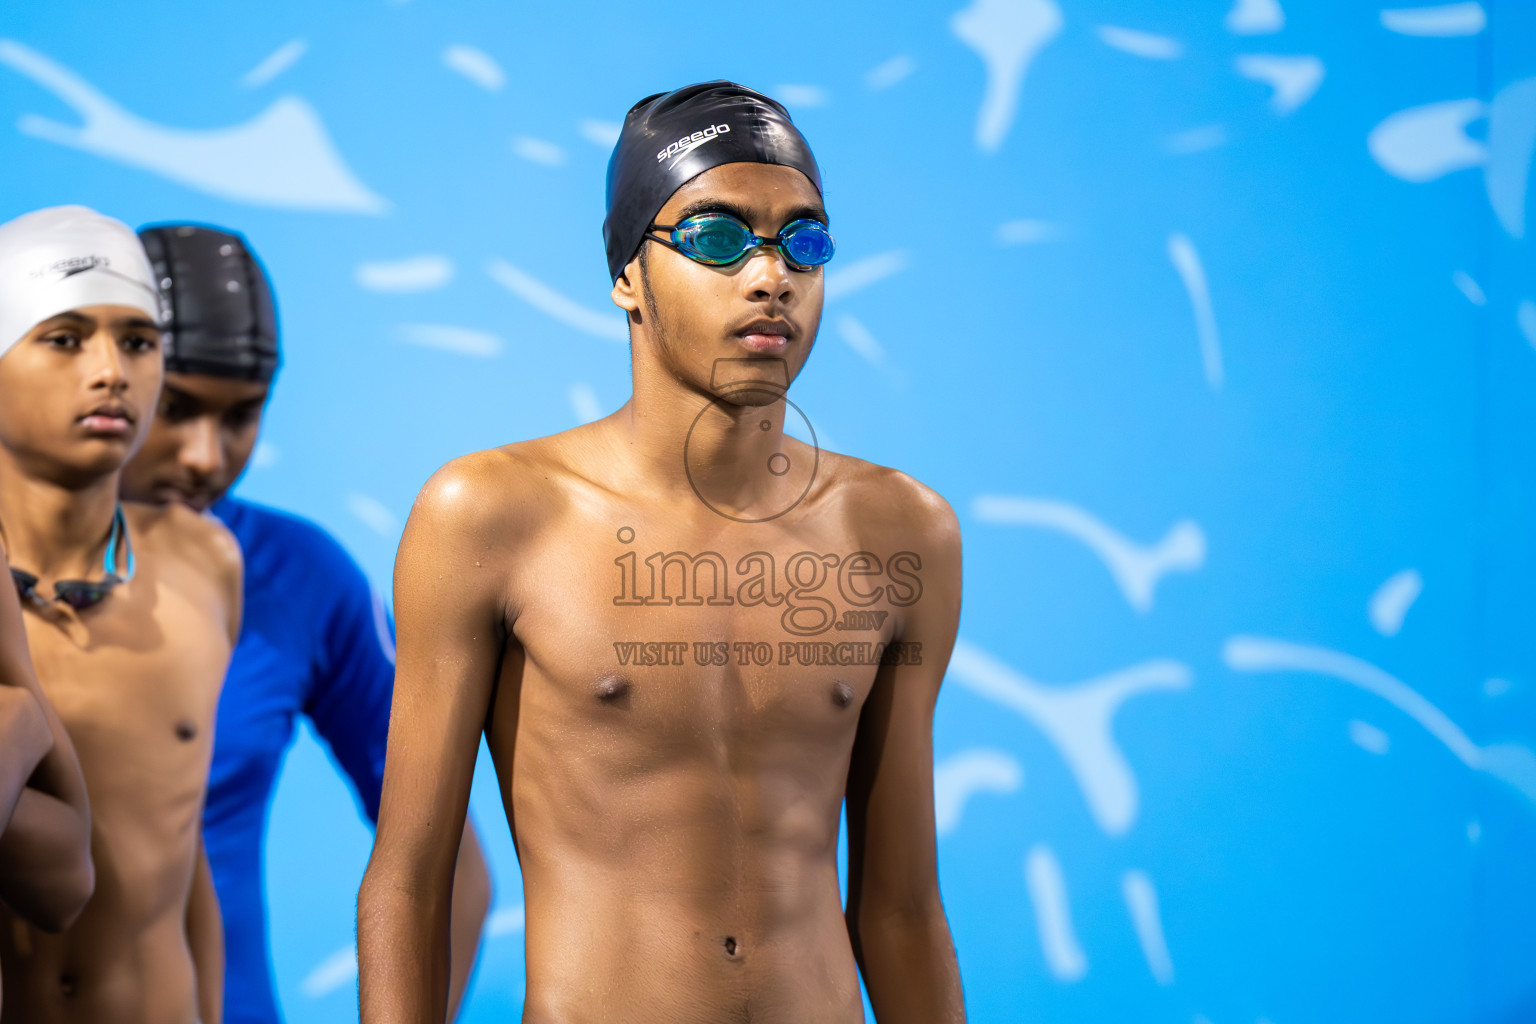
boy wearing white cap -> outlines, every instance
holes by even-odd
[[[83,207],[56,207],[0,224],[0,534],[25,614],[27,637],[39,681],[76,747],[91,804],[95,892],[76,922],[60,935],[44,934],[0,904],[0,961],[6,992],[3,1023],[212,1024],[220,1017],[222,963],[218,912],[199,833],[219,690],[240,624],[241,567],[238,547],[222,525],[177,506],[158,508],[118,502],[119,474],[149,426],[161,384],[160,307],[149,261],[132,229]]]

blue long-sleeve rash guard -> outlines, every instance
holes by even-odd
[[[352,782],[370,819],[376,820],[383,774],[394,665],[393,631],[382,601],[339,543],[317,526],[295,516],[227,497],[211,510],[236,536],[245,560],[243,625],[219,705],[204,829],[205,843],[223,915],[226,941],[225,1020],[229,1024],[277,1024],[281,1020],[274,990],[268,940],[262,857],[267,816],[280,764],[292,740],[297,715],[307,715]]]

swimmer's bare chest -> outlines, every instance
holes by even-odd
[[[527,896],[530,993],[546,995],[596,986],[621,1002],[599,1001],[608,1013],[640,991],[666,1013],[603,1019],[690,1019],[687,998],[704,999],[703,1020],[859,1020],[857,980],[842,914],[835,856],[839,814],[860,714],[884,659],[903,654],[894,640],[903,603],[912,599],[913,565],[837,523],[808,516],[761,524],[732,524],[710,514],[658,514],[620,507],[562,520],[560,528],[517,559],[518,621],[487,733],[513,813]],[[600,962],[601,981],[586,973]]]
[[[195,859],[220,686],[230,653],[223,596],[196,574],[161,573],[144,558],[139,576],[78,618],[26,613],[28,640],[39,680],[69,733],[78,754],[91,804],[96,891],[78,921],[63,935],[47,935],[12,921],[0,945],[7,966],[7,1012],[22,1012],[31,996],[34,1010],[57,1009],[38,1020],[179,1020],[192,977],[182,922]],[[145,1011],[162,1003],[169,1016]]]

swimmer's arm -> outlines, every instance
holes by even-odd
[[[0,587],[0,681],[28,694],[44,722],[50,744],[21,789],[0,835],[0,898],[15,912],[46,932],[61,932],[74,922],[94,890],[94,873],[90,853],[90,811],[83,777],[71,742],[58,717],[43,694],[32,671],[20,608],[13,590]],[[8,568],[0,552],[0,577]]]
[[[882,666],[861,714],[847,788],[849,859],[847,925],[878,1024],[958,1024],[966,1019],[958,965],[938,885],[933,793],[932,721],[936,699],[957,631],[960,599],[960,547],[958,526],[948,505],[927,491],[925,520],[917,525],[920,543],[897,541],[899,547],[916,551],[921,557],[922,592],[916,603],[901,611],[895,640],[921,644],[921,663]]]
[[[447,1020],[455,1020],[475,966],[485,922],[493,895],[492,881],[473,823],[466,818],[455,866],[451,912],[450,935],[451,962]]]
[[[361,1016],[364,1024],[420,1024],[444,1021],[449,999],[451,890],[478,746],[506,636],[505,576],[495,570],[500,552],[515,546],[506,503],[489,491],[494,452],[458,460],[437,473],[419,495],[400,543],[395,572],[398,653],[382,796],[375,843],[357,902]]]
[[[221,1024],[222,1018],[224,978],[224,939],[221,913],[203,839],[200,834],[193,879],[187,906],[185,928],[195,970],[200,1024]]]
[[[28,655],[21,609],[14,589],[8,585],[0,589],[0,834],[4,830],[24,789],[40,763],[52,748],[54,742],[48,718],[39,700],[35,679]],[[0,573],[7,568],[4,557],[0,552]]]
[[[338,557],[329,572],[336,599],[323,630],[324,650],[320,672],[304,709],[355,787],[371,822],[377,822],[394,676],[394,632],[386,611],[360,569],[338,549]],[[471,820],[466,819],[454,876],[451,921],[452,948],[448,1019],[453,1020],[474,971],[484,922],[492,899],[491,879]]]
[[[43,758],[52,749],[52,739],[47,720],[38,702],[27,689],[0,682],[0,832],[4,831],[29,779]]]

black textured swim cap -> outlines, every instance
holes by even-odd
[[[263,269],[241,235],[213,227],[191,224],[162,224],[143,227],[138,233],[152,264],[168,315],[165,337],[166,371],[208,375],[270,382],[280,363],[276,314],[270,284]]]
[[[741,162],[781,164],[802,171],[820,193],[822,186],[818,166],[806,140],[794,126],[786,109],[775,100],[738,84],[722,80],[698,84],[643,99],[629,111],[609,163],[607,178],[607,213],[603,231],[611,278],[616,280],[635,253],[655,216],[678,188],[701,173],[719,165]]]

